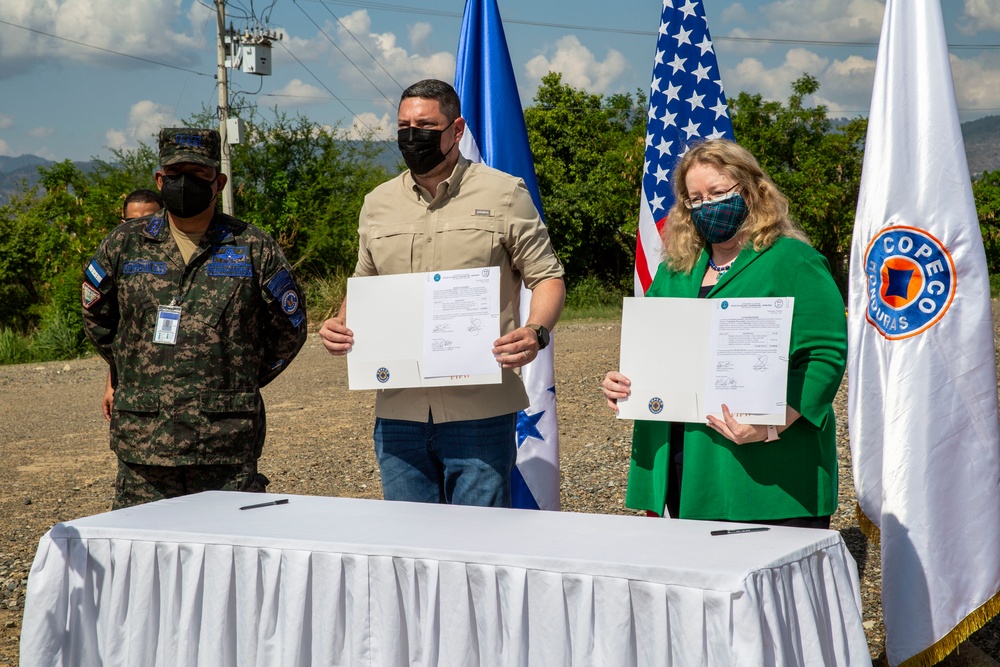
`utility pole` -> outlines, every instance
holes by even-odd
[[[219,101],[219,115],[220,121],[219,132],[221,140],[221,172],[226,175],[227,180],[223,193],[223,212],[229,215],[233,215],[234,205],[232,185],[232,171],[227,129],[227,123],[229,115],[228,69],[226,65],[225,26],[225,0],[215,0],[217,12],[217,34]]]

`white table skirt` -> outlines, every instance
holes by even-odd
[[[856,566],[838,532],[774,527],[765,532],[713,537],[709,530],[736,525],[630,517],[475,508],[291,495],[289,504],[242,511],[237,508],[277,497],[212,491],[90,517],[54,526],[41,540],[29,577],[21,644],[21,665],[164,665],[246,666],[303,665],[607,666],[626,665],[871,665],[864,634]]]

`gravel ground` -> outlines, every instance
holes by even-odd
[[[55,523],[109,510],[113,486],[115,461],[107,446],[107,425],[98,409],[106,368],[99,358],[74,361],[0,367],[0,486],[6,491],[0,498],[0,665],[17,664],[25,585],[38,539]],[[260,468],[272,481],[269,491],[279,493],[380,498],[380,484],[371,442],[374,399],[373,392],[348,392],[345,361],[327,356],[315,335],[311,335],[298,360],[264,392],[268,410],[269,434]],[[630,440],[630,422],[616,420],[604,404],[598,384],[607,370],[617,367],[620,327],[617,322],[570,322],[560,324],[555,333],[557,392],[559,403],[563,511],[596,513],[635,514],[624,507]],[[845,381],[835,403],[838,419],[840,471],[840,507],[833,521],[857,561],[860,574],[865,628],[873,658],[882,655],[884,637],[879,596],[880,570],[878,552],[867,543],[854,518],[855,502],[847,437]],[[946,664],[992,664],[1000,655],[1000,622],[994,620],[962,647],[962,658],[949,658]]]

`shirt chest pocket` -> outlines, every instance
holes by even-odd
[[[501,232],[499,220],[493,217],[477,216],[440,220],[435,240],[435,265],[447,264],[448,268],[455,269],[474,268],[500,265],[505,240]]]

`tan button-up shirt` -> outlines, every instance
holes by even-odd
[[[452,174],[432,193],[417,185],[408,171],[376,188],[366,198],[359,219],[359,256],[354,275],[371,276],[497,266],[501,268],[500,289],[500,320],[502,336],[519,326],[519,296],[522,280],[529,290],[545,280],[562,277],[565,272],[554,252],[545,227],[522,180],[486,166],[460,158]],[[435,423],[486,418],[516,412],[530,404],[519,375],[510,369],[502,369],[502,384],[447,387],[378,390],[376,402],[377,417],[426,422],[430,414]]]

